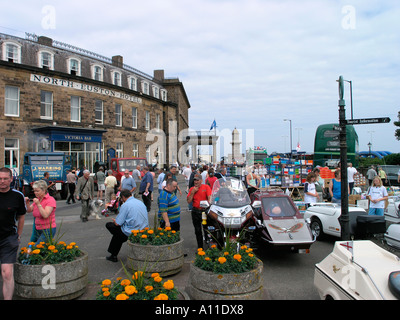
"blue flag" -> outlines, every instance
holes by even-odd
[[[218,127],[216,125],[216,121],[214,120],[211,126],[210,131],[214,128]]]

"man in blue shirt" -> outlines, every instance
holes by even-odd
[[[175,191],[177,187],[177,182],[173,178],[169,178],[166,182],[166,186],[161,192],[158,199],[159,206],[159,210],[158,217],[161,221],[160,222],[160,227],[164,228],[167,227],[171,227],[172,230],[179,231],[180,229],[180,209],[179,200],[176,195]]]
[[[129,190],[132,194],[133,194],[137,186],[135,181],[131,175],[128,169],[126,169],[122,178],[121,176],[121,183],[120,190],[125,189]]]
[[[124,242],[126,242],[132,230],[141,230],[148,227],[148,214],[145,205],[140,201],[131,196],[130,190],[123,189],[120,194],[122,201],[124,202],[120,209],[118,216],[113,221],[106,224],[106,227],[113,236],[109,245],[108,251],[111,255],[105,258],[108,260],[113,262],[117,262],[117,256]]]
[[[148,212],[150,212],[151,206],[151,194],[153,191],[153,176],[150,171],[149,173],[149,169],[148,167],[144,167],[143,169],[144,175],[141,181],[140,188],[139,192],[142,194],[143,203],[144,203],[146,207]]]

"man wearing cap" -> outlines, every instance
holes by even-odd
[[[192,212],[192,220],[195,231],[196,238],[198,246],[198,248],[203,248],[202,222],[202,210],[200,206],[200,201],[207,200],[210,204],[211,194],[211,188],[207,185],[202,183],[202,176],[199,174],[195,174],[194,179],[194,185],[189,191],[187,198],[188,203],[193,205]]]

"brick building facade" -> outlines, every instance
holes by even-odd
[[[190,104],[182,83],[177,79],[164,79],[164,70],[155,70],[153,77],[124,64],[122,56],[114,56],[112,59],[44,37],[39,37],[29,34],[24,39],[0,33],[0,156],[0,166],[8,166],[21,170],[23,156],[26,152],[61,151],[72,156],[73,166],[78,167],[84,165],[91,169],[96,161],[107,161],[109,157],[146,157],[150,163],[155,157],[160,164],[168,164],[177,161],[177,150],[185,143],[177,140],[177,133],[189,127],[188,112]]]

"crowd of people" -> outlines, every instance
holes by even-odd
[[[116,201],[121,204],[115,218],[105,224],[112,236],[107,251],[111,254],[105,258],[113,262],[119,261],[117,257],[123,244],[128,238],[132,230],[140,230],[150,226],[148,216],[154,200],[154,182],[157,182],[157,192],[158,217],[161,227],[179,231],[181,210],[180,199],[183,193],[178,184],[178,166],[172,165],[167,172],[163,169],[159,169],[157,179],[153,167],[138,167],[132,172],[126,170],[120,182],[116,180],[111,171],[107,172],[102,168],[92,177],[89,170],[70,170],[67,176],[69,195],[66,203],[81,201],[80,218],[82,222],[88,221],[91,200],[95,199],[94,185],[96,180],[98,188],[97,199],[102,199],[104,194],[106,205]],[[13,178],[11,170],[7,168],[0,168],[0,175],[0,237],[0,257],[4,299],[11,299],[14,290],[13,273],[13,265],[16,261],[17,253],[26,213],[32,213],[34,220],[31,238],[31,242],[39,243],[55,235],[57,226],[55,216],[57,204],[52,194],[53,185],[47,176],[33,184],[34,199],[31,200],[20,192],[10,187]],[[203,246],[201,201],[206,200],[210,203],[212,190],[215,180],[226,177],[226,168],[222,166],[218,171],[215,167],[186,165],[181,171],[185,181],[185,193],[198,247]],[[341,182],[340,169],[336,170],[327,190],[320,176],[320,171],[317,167],[308,174],[304,188],[304,201],[308,204],[320,201],[324,198],[330,198],[333,203],[341,203]],[[368,197],[370,204],[369,214],[383,215],[384,204],[388,197],[387,191],[382,182],[386,177],[383,170],[376,172],[372,168],[366,173],[369,182]],[[259,189],[261,180],[252,167],[247,170],[245,180],[249,194]],[[354,174],[358,171],[349,164],[348,169],[348,189],[349,195],[354,187]],[[116,191],[119,191],[119,199],[115,200]]]

